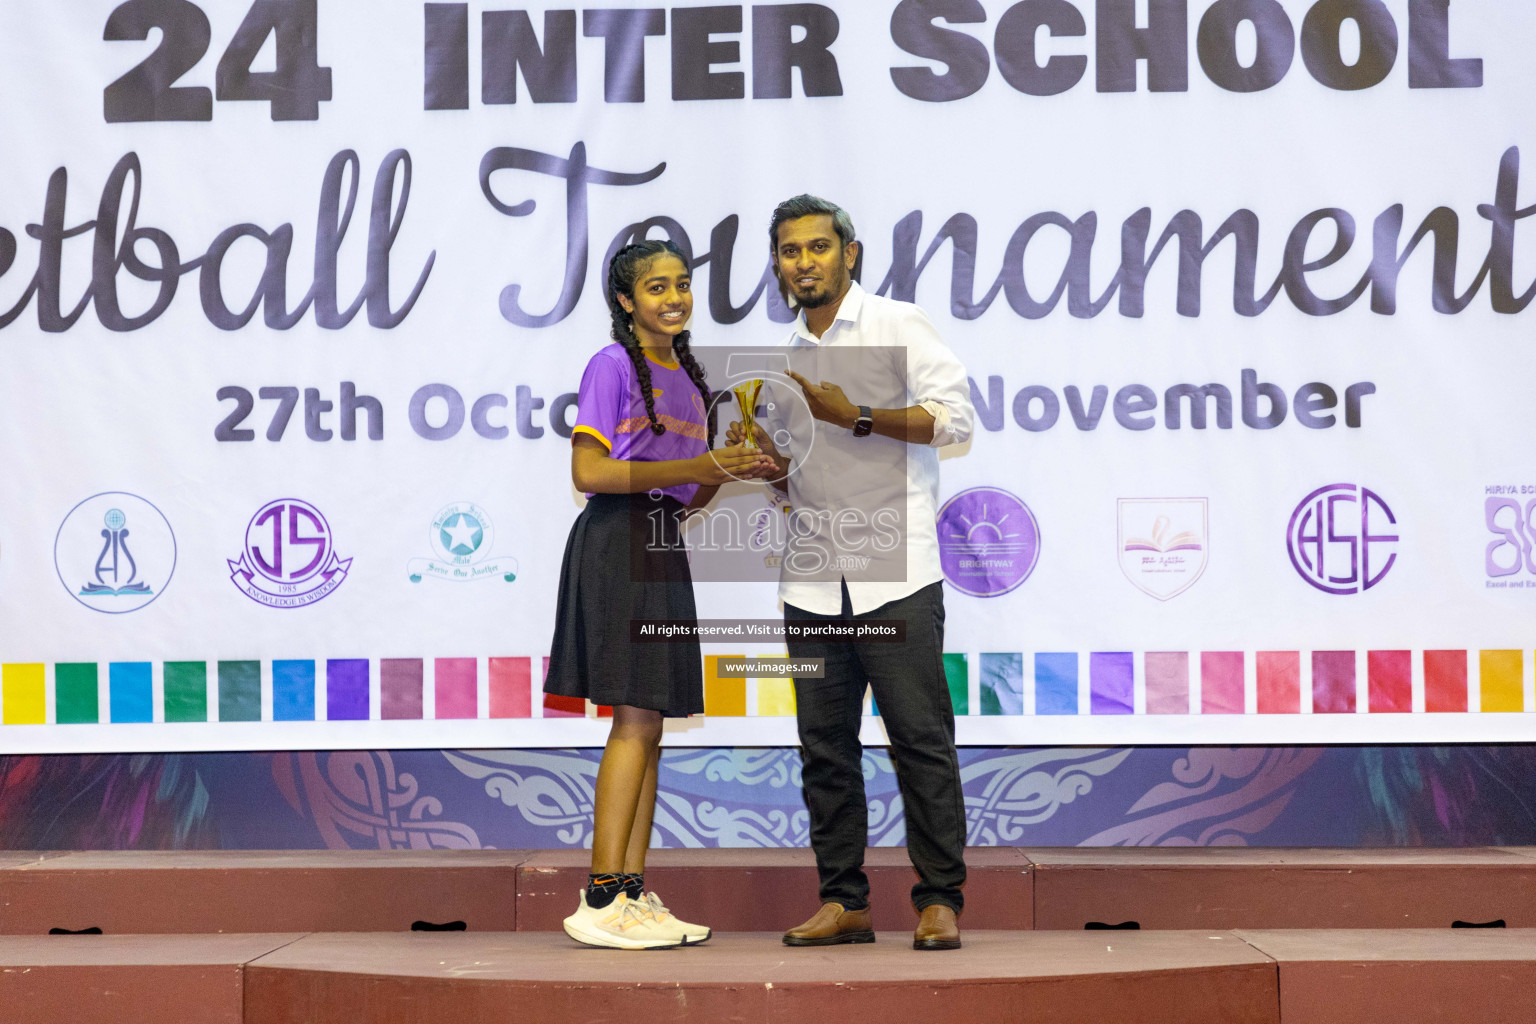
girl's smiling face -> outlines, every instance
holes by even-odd
[[[670,347],[671,339],[682,332],[691,316],[693,305],[690,273],[684,262],[668,252],[656,257],[636,278],[633,296],[620,294],[618,300],[625,310],[632,314],[636,338],[643,344]]]

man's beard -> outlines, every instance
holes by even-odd
[[[820,291],[814,292],[808,297],[803,297],[797,293],[793,293],[797,303],[802,309],[814,309],[822,307],[830,303],[834,297],[833,291],[829,288],[823,287]]]
[[[814,290],[807,296],[803,296],[793,288],[789,289],[797,304],[804,309],[813,309],[820,308],[833,302],[844,289],[845,280],[840,280],[834,281],[822,281],[820,290]]]

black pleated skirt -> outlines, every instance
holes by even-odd
[[[550,661],[544,689],[549,694],[587,699],[602,705],[625,705],[659,711],[671,718],[703,713],[703,684],[700,651],[696,638],[636,643],[631,634],[631,621],[697,620],[688,558],[680,538],[681,503],[668,496],[594,494],[573,524],[563,556]]]

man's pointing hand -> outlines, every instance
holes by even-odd
[[[814,419],[851,429],[858,417],[858,409],[845,395],[840,386],[824,381],[819,384],[813,384],[793,370],[788,370],[788,375],[801,386]]]

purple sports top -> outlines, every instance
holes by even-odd
[[[624,347],[615,342],[598,351],[587,364],[579,389],[577,419],[572,433],[588,433],[608,447],[611,458],[636,461],[663,461],[695,458],[707,450],[707,418],[703,398],[685,369],[679,365],[669,366],[649,360],[656,418],[667,430],[659,436],[652,432],[632,362]],[[662,490],[685,505],[691,501],[699,485],[681,484]]]

